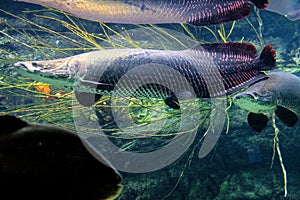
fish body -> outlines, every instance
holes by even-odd
[[[252,2],[257,8],[264,9],[267,5],[269,0],[198,0],[196,1],[190,0],[110,0],[33,0],[16,0],[18,1],[32,3],[50,7],[65,11],[73,14],[76,16],[87,19],[111,23],[134,24],[150,24],[173,23],[186,23],[196,25],[201,25],[218,24],[230,21],[241,19],[249,15]]]
[[[62,79],[71,82],[70,79],[75,78],[79,79],[78,90],[82,86],[95,89],[94,93],[101,95],[112,95],[112,92],[117,95],[125,97],[158,98],[166,98],[174,96],[185,96],[181,99],[187,99],[192,98],[190,95],[194,93],[193,97],[200,98],[218,97],[233,93],[243,87],[265,77],[260,71],[265,70],[272,70],[275,66],[275,51],[269,46],[265,47],[260,56],[256,56],[256,50],[253,45],[245,43],[213,43],[198,46],[190,49],[180,51],[160,50],[134,49],[118,49],[97,51],[81,54],[63,59],[44,61],[34,61],[18,62],[14,64],[22,72],[27,71],[37,79],[45,76]],[[81,92],[89,92],[87,89]]]
[[[119,195],[122,190],[120,183],[122,179],[121,175],[107,161],[101,162],[92,156],[85,147],[77,134],[72,132],[52,125],[30,124],[13,116],[3,114],[0,118],[0,180],[1,196],[11,199],[31,199],[36,200],[43,199],[47,200],[54,199],[84,199],[89,200],[100,199],[114,199]]]
[[[237,94],[234,98],[234,103],[241,108],[250,111],[250,118],[248,115],[248,121],[250,124],[249,120],[257,120],[256,124],[260,122],[259,118],[263,120],[266,126],[267,120],[266,116],[275,112],[278,117],[288,126],[293,126],[297,121],[297,117],[300,113],[300,93],[299,89],[300,85],[300,78],[290,73],[286,72],[273,72],[268,74],[267,78],[256,83],[250,86],[248,89],[241,93]]]

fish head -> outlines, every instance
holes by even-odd
[[[67,77],[75,74],[78,70],[78,63],[74,60],[73,60],[69,58],[67,59],[48,60],[42,61],[20,61],[14,64],[14,66],[30,72],[39,72],[49,76],[58,76]]]
[[[273,112],[276,108],[276,103],[271,93],[267,90],[254,90],[250,87],[249,89],[245,91],[234,96],[233,100],[235,104],[236,105],[241,108],[245,110],[247,110],[254,113],[269,113]]]
[[[79,68],[77,61],[70,59],[58,59],[56,60],[34,61],[20,61],[15,63],[14,66],[16,67],[16,71],[18,71],[18,72],[26,77],[31,78],[38,81],[47,83],[65,86],[73,85],[73,80]]]

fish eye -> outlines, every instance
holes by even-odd
[[[269,96],[269,92],[267,90],[263,90],[260,92],[260,96],[265,96],[263,97],[268,96]]]
[[[271,101],[271,97],[264,97],[260,99],[260,100],[264,102],[267,102]]]
[[[253,95],[257,97],[263,97],[268,95],[268,92],[265,90],[260,91],[259,93],[257,92],[253,92]]]

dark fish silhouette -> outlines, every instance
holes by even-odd
[[[251,85],[247,90],[241,93],[237,94],[234,98],[234,103],[241,108],[245,109],[249,111],[248,120],[250,127],[259,132],[267,126],[269,118],[266,116],[274,112],[275,112],[279,119],[283,121],[286,125],[291,127],[295,125],[298,119],[298,115],[300,114],[300,78],[290,73],[284,72],[275,72],[268,74],[267,78]]]
[[[18,70],[26,76],[29,76],[39,81],[49,81],[57,85],[63,84],[68,85],[73,84],[75,75],[81,82],[75,85],[76,94],[78,101],[83,105],[92,105],[103,95],[115,95],[123,97],[148,98],[163,98],[170,107],[179,108],[171,102],[174,101],[177,103],[178,99],[203,98],[218,97],[233,93],[241,88],[265,77],[260,71],[265,70],[272,70],[275,66],[275,51],[270,46],[266,46],[258,58],[256,54],[256,49],[253,45],[245,43],[215,43],[200,45],[193,48],[181,51],[158,50],[136,49],[120,49],[97,51],[82,54],[58,60],[18,62],[14,65],[24,70]],[[171,89],[164,86],[173,86]],[[48,78],[48,80],[43,80],[43,78]]]
[[[112,23],[137,24],[150,24],[173,23],[186,23],[194,25],[200,25],[219,24],[230,21],[241,19],[249,15],[251,8],[251,2],[260,9],[264,9],[268,5],[268,0],[186,0],[108,0],[63,0],[59,1],[55,0],[16,0],[19,1],[33,3],[54,8],[68,12],[80,17],[87,19]]]
[[[117,197],[122,190],[120,174],[110,165],[104,165],[90,154],[84,146],[81,140],[75,133],[50,125],[29,124],[13,116],[8,115],[0,116],[0,183],[1,199],[21,199],[42,200],[67,199],[90,200],[113,199]]]

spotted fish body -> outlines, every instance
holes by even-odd
[[[102,21],[112,23],[135,24],[150,24],[173,23],[186,23],[196,25],[220,24],[226,22],[241,19],[249,15],[251,8],[251,2],[260,9],[264,9],[268,5],[268,0],[62,0],[16,0],[19,1],[38,4],[54,8],[68,12],[82,18],[98,21]]]
[[[137,49],[119,49],[96,51],[82,54],[62,59],[45,61],[38,61],[16,62],[15,66],[30,72],[31,77],[40,81],[42,77],[48,77],[55,80],[60,79],[64,81],[68,84],[76,78],[79,83],[75,84],[77,90],[84,92],[96,93],[100,95],[117,95],[126,97],[157,98],[167,98],[171,96],[185,96],[181,99],[186,99],[194,97],[201,98],[218,97],[233,93],[241,88],[265,77],[260,71],[265,70],[272,70],[275,66],[275,52],[270,46],[266,46],[259,57],[257,57],[255,46],[245,43],[212,43],[198,46],[190,49],[180,51]]]

